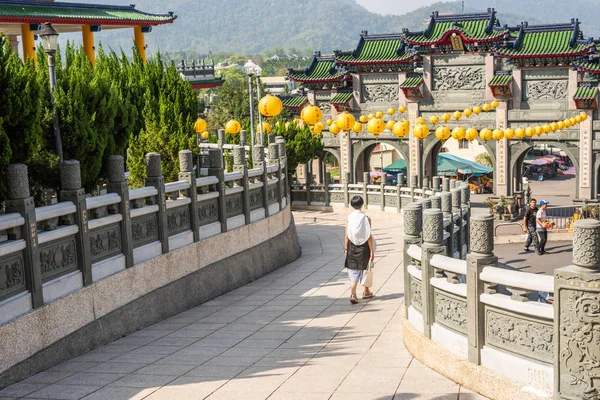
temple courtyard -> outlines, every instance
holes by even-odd
[[[425,400],[465,400],[486,399],[442,376],[415,360],[403,346],[401,312],[403,305],[402,220],[373,217],[374,233],[378,243],[375,274],[375,298],[353,306],[349,302],[349,285],[343,267],[344,216],[339,214],[308,212],[294,212],[302,249],[302,258],[254,282],[213,300],[33,376],[0,391],[0,400],[17,399],[84,399],[88,400],[145,399],[256,399]]]

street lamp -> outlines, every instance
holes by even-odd
[[[256,72],[256,68],[260,68],[252,60],[248,60],[244,67],[245,72],[248,76],[250,96],[249,100],[250,108],[250,114],[251,136],[251,147],[256,143],[254,138],[255,134],[254,121],[254,111],[253,102],[254,98],[253,83],[253,79],[252,79]]]
[[[61,135],[59,125],[58,114],[55,105],[54,91],[56,86],[55,54],[57,49],[58,37],[59,35],[52,26],[50,22],[46,22],[40,36],[45,51],[48,57],[51,103],[54,114],[54,128],[56,152],[59,157],[59,161],[63,162],[63,156]]]

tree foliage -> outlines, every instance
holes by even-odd
[[[493,165],[491,157],[487,152],[485,152],[478,154],[475,158],[475,162],[488,167],[493,167]]]

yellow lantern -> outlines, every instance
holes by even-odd
[[[348,131],[352,129],[353,128],[356,121],[353,115],[345,111],[344,111],[337,116],[336,121],[336,125],[343,131]]]
[[[205,131],[201,133],[201,138],[204,139],[208,139],[209,137],[209,132],[207,131]]]
[[[581,115],[576,115],[578,116],[574,117],[577,123],[581,123],[582,121],[583,120]]]
[[[473,111],[469,108],[468,108],[463,111],[464,116],[469,117],[473,114]]]
[[[569,119],[570,121],[572,126],[574,126],[578,123],[576,119],[577,118],[571,118]]]
[[[403,113],[406,112],[406,106],[402,105],[399,108],[398,106],[398,111],[399,113]]]
[[[564,122],[565,126],[568,128],[573,126],[573,124],[570,119],[565,119]]]
[[[540,136],[543,132],[543,127],[541,126],[537,126],[534,128],[535,134],[536,136]]]
[[[225,130],[228,133],[234,136],[241,130],[241,126],[239,122],[235,120],[231,120],[226,123]]]
[[[389,120],[386,124],[386,128],[391,131],[392,130],[394,125],[396,121],[392,120]]]
[[[389,108],[387,111],[388,114],[390,115],[394,115],[396,111],[394,108]]]
[[[381,119],[383,118],[384,114],[382,111],[379,111],[375,113],[375,117]]]
[[[458,141],[465,139],[466,135],[466,132],[464,128],[460,127],[457,127],[452,130],[452,138]]]
[[[363,115],[361,115],[359,119],[359,120],[361,123],[365,123],[367,122],[369,118],[367,116]]]
[[[515,136],[519,139],[523,139],[525,136],[525,129],[521,128],[517,128],[515,132]]]
[[[482,129],[480,132],[480,137],[483,141],[487,141],[493,138],[493,134],[492,130],[485,128],[487,129]]]
[[[313,125],[321,121],[322,117],[322,112],[319,107],[312,105],[308,105],[301,111],[301,117],[303,122],[308,125]]]
[[[440,126],[435,130],[435,134],[436,138],[442,141],[443,141],[447,140],[450,136],[451,134],[450,129],[446,126]]]
[[[579,114],[581,117],[583,122],[584,121],[588,119],[588,114],[584,112],[582,112]]]
[[[504,131],[500,129],[495,129],[492,134],[494,140],[499,141],[503,139],[504,137]]]
[[[462,113],[459,111],[455,111],[453,115],[453,118],[456,120],[460,120],[462,117]]]
[[[261,114],[266,117],[271,118],[276,116],[280,114],[283,108],[281,100],[277,97],[270,94],[268,94],[259,101],[258,105],[258,109]]]
[[[322,131],[322,130],[319,125],[318,125],[314,124],[316,125],[310,127],[310,130],[314,136],[319,135]]]
[[[535,134],[535,129],[532,127],[527,127],[525,131],[526,136],[529,137],[533,137]]]
[[[545,124],[543,127],[543,133],[549,134],[548,133],[552,132],[552,128],[550,124]]]
[[[334,121],[329,127],[329,132],[335,136],[336,135],[340,133],[340,129]]]
[[[401,138],[405,137],[408,134],[408,130],[407,125],[402,121],[400,121],[395,123],[392,129],[392,132],[397,136]]]
[[[429,129],[427,125],[419,124],[417,124],[413,129],[413,135],[419,139],[423,139],[426,138],[429,134]]]
[[[425,118],[421,117],[418,117],[415,122],[416,124],[421,125],[425,125],[426,123],[426,122]]]
[[[505,130],[505,136],[508,140],[512,140],[515,137],[516,133],[513,129],[511,129],[509,128]]]
[[[333,120],[331,119],[327,119],[326,122],[327,125],[331,125],[333,122]]]
[[[383,120],[379,118],[375,118],[370,120],[367,124],[367,131],[372,134],[376,136],[379,136],[385,129],[385,124]]]
[[[269,134],[272,132],[272,128],[270,124],[268,122],[264,121],[262,123],[262,132],[268,134]],[[256,128],[257,132],[260,132],[260,124],[258,124]]]
[[[490,105],[492,109],[496,109],[499,105],[498,101],[495,100],[491,102]]]
[[[480,114],[482,110],[480,106],[476,106],[473,108],[473,112],[477,115]]]
[[[194,126],[196,133],[199,134],[204,133],[202,132],[206,131],[207,125],[206,121],[204,119],[200,118],[198,118],[195,123]]]
[[[563,121],[559,121],[557,124],[559,130],[561,130],[565,129],[566,126],[564,122]]]
[[[553,122],[549,125],[551,125],[551,131],[555,132],[556,131],[559,129],[558,126],[559,125],[555,122]]]
[[[373,113],[369,113],[371,114],[368,114],[367,119],[370,120],[376,117],[375,116]]]
[[[325,124],[323,122],[319,122],[316,124],[314,125],[317,126],[322,130],[326,129],[325,128]]]
[[[451,119],[451,117],[449,113],[444,113],[441,117],[442,121],[447,122]]]
[[[491,105],[489,104],[485,104],[482,106],[482,110],[485,112],[489,112],[491,109]]]
[[[465,139],[469,141],[472,141],[476,139],[478,135],[478,133],[477,129],[473,128],[469,128],[468,130],[467,128],[465,135]]]
[[[356,121],[352,129],[355,133],[357,133],[361,132],[363,127],[361,123],[357,122]]]
[[[439,117],[435,115],[434,115],[430,117],[429,122],[433,125],[435,125],[439,123]]]

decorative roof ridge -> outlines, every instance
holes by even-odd
[[[512,77],[512,71],[495,71],[494,74],[494,76],[511,75]]]
[[[1,2],[2,5],[25,6],[30,6],[52,8],[60,7],[69,8],[92,9],[107,9],[123,11],[135,11],[143,15],[173,17],[174,13],[170,11],[166,14],[155,14],[135,9],[135,4],[125,5],[94,4],[80,3],[54,2],[40,2],[29,0],[7,0]]]
[[[312,60],[308,67],[304,69],[298,69],[288,68],[288,74],[292,74],[303,73],[309,75],[319,62],[335,62],[333,55],[322,55],[320,51],[316,51],[313,56]]]
[[[409,72],[406,74],[406,78],[416,78],[423,77],[423,73],[415,72]]]
[[[594,81],[581,81],[577,83],[577,87],[598,87],[598,83],[600,82]]]
[[[373,34],[369,35],[367,31],[362,31],[360,35],[365,40],[401,40],[404,34],[400,33],[387,33]]]
[[[507,28],[511,31],[518,31],[522,30],[526,33],[547,32],[574,31],[576,24],[578,27],[579,21],[573,18],[570,23],[543,24],[541,25],[530,25],[527,21],[523,22],[519,25],[513,27]]]
[[[439,11],[434,11],[430,17],[436,22],[458,22],[467,21],[484,20],[488,20],[495,16],[496,13],[494,8],[488,8],[487,12],[475,13],[466,13],[446,15],[439,15]]]

